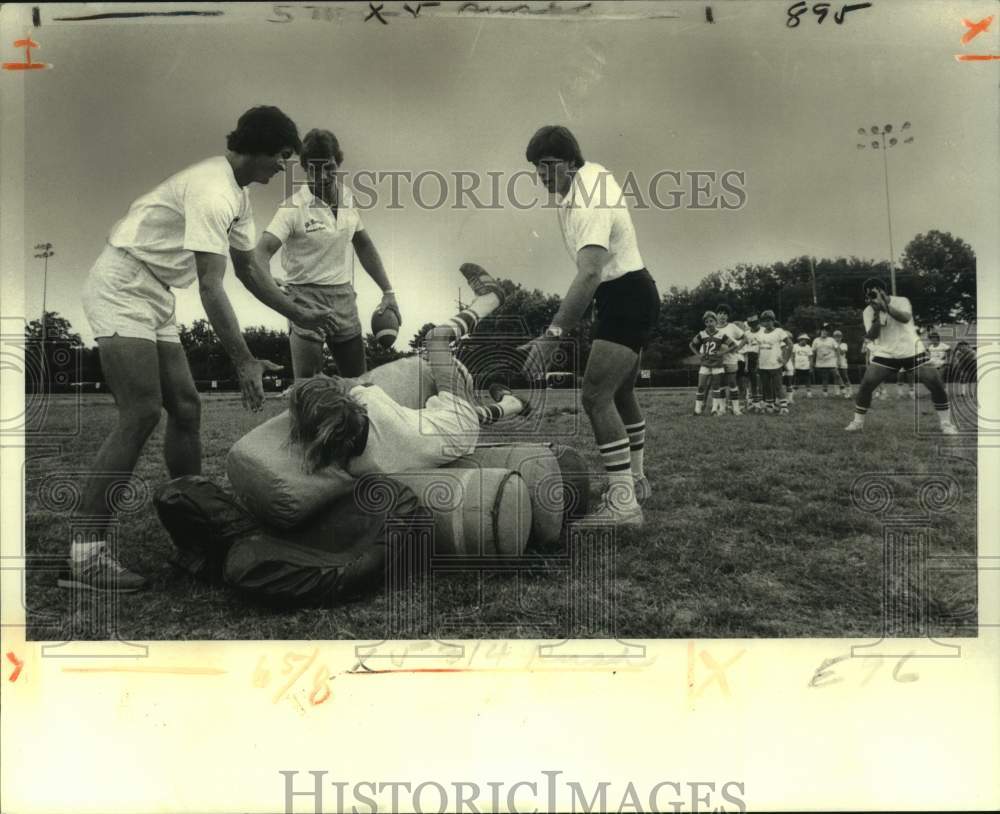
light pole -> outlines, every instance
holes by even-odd
[[[893,131],[893,124],[887,124],[881,127],[874,125],[867,130],[863,127],[858,129],[858,135],[865,136],[870,134],[879,138],[870,142],[870,148],[874,150],[881,150],[883,158],[884,177],[886,197],[888,231],[889,239],[889,258],[892,294],[896,296],[896,281],[893,242],[892,235],[890,195],[889,190],[887,156],[888,150],[898,145],[912,143],[915,138],[911,135],[905,136],[901,142],[897,137],[891,135]],[[900,128],[900,132],[910,130],[912,126],[910,122],[906,120]],[[857,149],[862,150],[867,149],[869,144],[858,142]]]
[[[42,329],[42,340],[46,340],[47,274],[48,257],[54,256],[53,244],[49,243],[35,244],[35,248],[38,252],[33,257],[44,260],[43,283],[43,295],[41,327]]]

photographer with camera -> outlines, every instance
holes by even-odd
[[[845,429],[852,432],[863,429],[867,412],[871,405],[872,395],[878,386],[894,372],[901,374],[911,372],[929,389],[943,435],[956,435],[958,431],[951,419],[948,398],[938,370],[929,363],[929,357],[914,325],[911,305],[908,298],[888,295],[884,281],[871,277],[862,285],[867,305],[862,314],[866,337],[870,342],[872,355],[857,393],[854,418]]]

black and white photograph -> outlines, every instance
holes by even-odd
[[[586,657],[610,646],[627,655],[644,640],[851,640],[887,657],[951,656],[996,615],[982,600],[989,551],[982,449],[995,433],[998,308],[1000,15],[994,2],[384,2],[364,3],[14,4],[3,9],[3,445],[20,456],[4,474],[4,569],[25,642],[422,642],[563,643]],[[708,810],[747,810],[720,782]]]

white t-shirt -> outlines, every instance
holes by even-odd
[[[588,245],[596,245],[607,249],[611,257],[600,274],[602,283],[646,267],[638,250],[636,234],[622,190],[610,172],[601,165],[586,161],[575,173],[570,191],[558,203],[558,217],[566,248],[575,264],[579,250]]]
[[[745,333],[746,332],[733,322],[727,322],[726,325],[720,327],[719,332],[724,335],[728,336],[732,342],[732,348],[739,344]],[[728,349],[723,358],[724,364],[737,364],[740,358],[740,352]]]
[[[763,328],[758,331],[757,341],[759,346],[758,368],[765,370],[776,370],[782,367],[783,351],[785,340],[791,337],[784,329],[775,328],[769,332]]]
[[[307,185],[303,185],[280,205],[266,230],[282,242],[281,263],[288,283],[333,285],[353,282],[354,250],[352,240],[355,234],[364,229],[360,214],[353,206],[353,197],[350,189],[341,185],[336,217],[329,206],[311,192]]]
[[[792,357],[794,361],[794,368],[797,370],[810,370],[813,350],[810,345],[803,346],[797,343],[793,347]]]
[[[848,346],[846,342],[840,342],[837,349],[838,357],[838,367],[848,367],[848,362],[847,358],[848,350]]]
[[[813,340],[812,347],[816,354],[816,360],[815,364],[816,368],[836,368],[838,359],[838,343],[833,337],[818,337]]]
[[[758,341],[759,335],[762,329],[759,327],[754,331],[747,330],[745,334],[747,341],[745,347],[746,353],[759,353],[759,343]]]
[[[946,364],[948,353],[951,347],[947,343],[941,342],[935,345],[931,345],[927,348],[929,356],[930,362],[933,366],[938,368],[942,367]]]
[[[894,359],[909,358],[926,351],[913,322],[911,305],[907,297],[891,296],[888,303],[895,309],[909,314],[911,318],[905,323],[899,322],[885,312],[877,313],[883,324],[879,337],[872,341],[872,351],[874,356]],[[865,331],[870,330],[876,315],[874,308],[869,304],[862,313]]]
[[[108,240],[111,245],[123,249],[147,265],[160,282],[173,288],[187,288],[197,279],[194,251],[227,256],[230,247],[247,251],[256,248],[256,233],[248,191],[238,185],[228,160],[221,156],[207,159],[178,172],[132,203],[126,215],[113,227]]]
[[[358,385],[349,392],[367,408],[369,420],[368,438],[364,452],[348,461],[347,472],[355,477],[376,473],[388,474],[439,467],[474,451],[479,432],[478,415],[470,403],[445,391],[430,397],[421,411],[401,406],[379,387]]]

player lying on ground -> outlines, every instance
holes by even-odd
[[[295,384],[290,393],[291,438],[304,447],[307,462],[312,470],[335,465],[355,477],[376,473],[387,474],[439,467],[475,450],[481,420],[475,405],[471,375],[453,356],[452,343],[473,331],[477,323],[500,306],[504,295],[499,283],[475,264],[466,264],[460,269],[476,296],[471,304],[449,321],[430,330],[425,339],[426,357],[438,391],[418,410],[399,405],[379,387],[362,380],[318,375]],[[521,401],[508,393],[498,407],[504,415],[516,415],[524,407]]]
[[[328,130],[313,129],[304,137],[300,160],[308,181],[281,204],[261,238],[258,248],[266,268],[272,256],[281,249],[286,289],[294,302],[318,306],[332,315],[336,326],[332,333],[304,328],[289,322],[289,338],[294,378],[298,380],[311,377],[322,370],[324,340],[341,374],[348,377],[359,376],[366,371],[365,349],[353,282],[355,252],[367,274],[384,293],[377,312],[392,309],[401,322],[398,304],[379,254],[353,203],[352,192],[337,176],[344,159],[337,137]]]
[[[544,126],[533,135],[526,149],[526,160],[536,167],[540,182],[557,197],[559,226],[577,272],[549,329],[527,345],[526,372],[543,379],[562,333],[577,327],[592,302],[596,304],[593,341],[582,385],[581,401],[591,423],[609,485],[598,509],[586,518],[624,525],[642,525],[643,517],[640,505],[652,492],[643,468],[646,424],[634,392],[643,348],[647,347],[658,320],[660,298],[656,285],[639,252],[636,234],[623,192],[609,171],[599,164],[585,161],[574,135],[563,126]]]
[[[200,401],[177,330],[173,288],[185,288],[197,281],[206,316],[237,371],[244,407],[256,411],[263,403],[262,373],[280,366],[251,356],[222,283],[231,257],[237,278],[257,299],[305,328],[333,327],[327,312],[290,301],[274,282],[268,270],[255,261],[255,228],[247,188],[252,183],[266,184],[301,147],[295,124],[276,107],[257,107],[244,114],[227,138],[227,154],[204,160],[173,175],[132,203],[126,215],[115,225],[83,288],[82,304],[98,344],[101,368],[117,405],[117,423],[94,459],[77,513],[88,518],[87,531],[72,541],[69,569],[58,581],[59,586],[82,590],[135,591],[143,586],[146,580],[122,567],[105,545],[112,510],[109,499],[123,479],[129,478],[147,439],[159,423],[162,409],[168,412],[163,452],[171,479],[201,472]]]
[[[955,436],[957,429],[951,421],[948,397],[939,373],[929,362],[928,356],[914,326],[910,302],[906,297],[888,295],[886,283],[876,278],[870,278],[862,285],[867,304],[863,312],[863,322],[867,337],[871,342],[873,357],[865,372],[857,394],[854,420],[844,429],[857,432],[863,428],[874,390],[894,372],[913,372],[928,389],[939,418],[942,434]]]
[[[724,384],[725,367],[723,361],[727,352],[736,342],[718,329],[718,319],[716,313],[707,310],[703,315],[704,329],[695,336],[688,345],[693,353],[700,356],[701,362],[694,411],[694,415],[701,415],[709,393],[714,393],[711,415],[724,415],[726,407]]]

